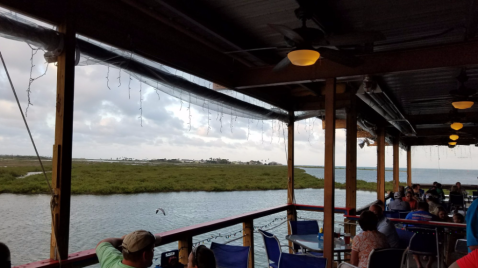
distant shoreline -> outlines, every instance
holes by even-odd
[[[206,192],[281,190],[287,189],[287,166],[246,165],[162,164],[103,163],[99,162],[74,161],[72,169],[72,184],[71,193],[75,195],[88,194],[99,195],[171,192],[208,191]],[[27,194],[48,194],[48,188],[42,173],[20,178],[30,172],[41,172],[38,162],[34,161],[0,161],[0,193]],[[324,180],[306,173],[304,169],[295,168],[295,189],[322,189],[324,185]],[[357,180],[357,190],[376,192],[376,183]],[[336,189],[345,189],[345,183],[335,183]],[[46,171],[51,171],[51,162],[44,163]],[[393,187],[392,182],[386,182],[386,189],[390,191]],[[51,181],[51,173],[47,173],[47,177]]]

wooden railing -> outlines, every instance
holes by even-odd
[[[317,206],[297,204],[286,204],[274,207],[225,218],[203,223],[168,231],[156,234],[161,236],[161,245],[178,241],[178,248],[188,249],[180,251],[180,260],[187,262],[189,252],[191,252],[193,237],[199,235],[237,224],[243,223],[244,236],[243,241],[244,246],[250,246],[252,251],[254,250],[253,231],[253,220],[259,218],[280,212],[292,209],[310,211],[323,212],[324,206]],[[96,256],[95,249],[91,249],[83,251],[69,254],[67,259],[61,261],[61,267],[82,267],[98,263],[98,260]],[[60,266],[59,261],[48,259],[13,267],[16,268],[55,268]],[[335,213],[340,213],[347,217],[349,214],[350,210],[344,207],[335,207]],[[249,268],[254,268],[253,254],[249,254],[253,257],[249,260]]]

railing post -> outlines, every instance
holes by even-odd
[[[71,192],[72,143],[73,135],[73,121],[75,62],[76,34],[74,17],[76,0],[66,0],[60,7],[61,13],[65,14],[65,19],[62,23],[58,25],[58,31],[64,34],[64,45],[62,53],[58,56],[57,65],[57,83],[56,106],[55,137],[53,149],[52,170],[52,187],[55,195],[52,205],[52,231],[50,245],[50,258],[55,260],[68,258]]]
[[[251,219],[244,222],[243,223],[243,246],[248,246],[250,247],[250,251],[248,264],[248,268],[254,268],[254,236],[253,219]]]
[[[379,127],[377,131],[377,200],[381,200],[385,205],[385,131],[384,127]]]
[[[192,237],[188,237],[178,241],[179,257],[179,262],[184,265],[186,266],[188,265],[188,261],[189,255],[192,250]]]
[[[288,153],[287,157],[288,173],[288,182],[287,203],[290,204],[295,204],[294,189],[294,111],[289,111],[288,135]],[[295,221],[297,218],[297,213],[295,207],[295,205],[287,210],[287,221]],[[289,253],[293,253],[293,243],[289,240]],[[288,234],[291,236],[292,232],[290,228],[290,224],[287,224]]]
[[[350,90],[349,97],[350,95],[350,106],[347,110],[346,119],[346,126],[347,124],[346,133],[346,207],[350,209],[349,212],[352,216],[356,214],[356,204],[357,174],[357,116],[356,101],[355,90]],[[356,228],[355,225],[345,224],[344,227],[344,231],[354,236],[356,232]],[[351,222],[355,223],[355,221],[351,221],[347,219],[343,219],[345,223]]]
[[[334,264],[334,218],[335,185],[335,104],[335,96],[336,78],[330,78],[326,80],[325,93],[325,118],[326,122],[325,127],[325,146],[324,169],[324,244],[323,242],[324,252],[323,256],[328,259],[327,268],[332,268]]]
[[[411,146],[408,146],[407,151],[407,185],[410,186],[412,185],[412,171],[411,154]]]
[[[399,187],[399,140],[398,136],[393,139],[393,176],[394,192],[398,191]]]

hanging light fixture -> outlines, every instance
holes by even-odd
[[[452,142],[448,142],[449,145],[454,146],[458,143],[455,141]]]
[[[293,65],[300,66],[309,66],[315,64],[315,62],[319,59],[320,55],[320,53],[314,50],[308,49],[297,49],[299,50],[294,50],[288,53],[287,57],[291,62]]]
[[[455,122],[451,124],[451,128],[455,130],[459,130],[463,128],[463,124],[458,122]]]
[[[457,109],[467,109],[472,107],[474,103],[473,101],[454,101],[456,102],[452,102],[453,107]]]
[[[459,137],[459,136],[455,134],[453,134],[449,136],[450,139],[454,141],[460,138]]]

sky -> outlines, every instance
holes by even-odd
[[[208,121],[208,113],[201,107],[188,104],[139,82],[133,79],[128,87],[129,75],[116,69],[100,65],[76,66],[75,87],[73,152],[74,158],[106,159],[122,157],[141,159],[173,158],[192,159],[224,158],[233,161],[263,160],[268,162],[273,161],[286,164],[286,146],[287,132],[284,124],[277,121],[261,121],[242,118],[231,118],[226,115],[222,117],[215,112],[211,112]],[[0,37],[0,51],[4,58],[23,110],[27,111],[28,97],[27,91],[31,72],[33,78],[41,76],[30,85],[30,105],[27,112],[27,119],[40,155],[51,156],[54,139],[55,114],[56,70],[55,64],[49,64],[47,71],[42,51],[38,51],[32,58],[32,50],[25,42],[13,41]],[[0,67],[0,154],[27,155],[35,154],[4,71]],[[478,148],[473,146],[458,146],[452,150],[445,146],[412,147],[413,168],[477,169]],[[309,119],[295,124],[295,165],[324,165],[324,133],[320,119]],[[362,149],[358,148],[357,158],[358,166],[376,167],[376,147],[366,147]],[[345,165],[345,130],[339,128],[336,132],[336,165],[341,166]],[[392,167],[392,149],[389,145],[386,149],[386,167]],[[406,152],[400,149],[400,167],[406,167]]]

